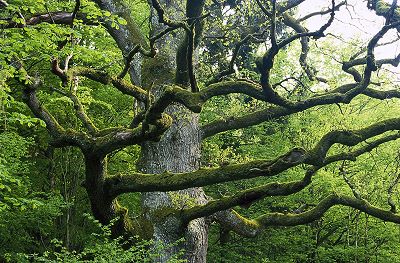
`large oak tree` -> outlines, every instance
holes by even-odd
[[[385,143],[400,138],[400,118],[386,119],[360,129],[348,130],[334,130],[319,138],[311,149],[295,148],[282,155],[245,163],[211,168],[200,168],[201,142],[210,137],[230,130],[241,129],[301,112],[317,106],[348,103],[361,94],[379,100],[400,97],[400,92],[395,89],[380,89],[374,72],[387,65],[398,66],[400,54],[393,58],[375,59],[375,48],[383,43],[387,31],[400,29],[399,11],[396,0],[389,4],[383,1],[360,1],[385,22],[370,38],[363,48],[337,64],[337,68],[348,74],[348,80],[338,84],[313,66],[309,54],[313,44],[325,38],[335,20],[335,15],[347,6],[347,2],[327,1],[326,8],[317,12],[299,13],[298,8],[305,0],[272,1],[250,0],[237,1],[149,0],[147,4],[150,18],[143,21],[149,28],[139,25],[134,18],[135,8],[144,4],[120,0],[106,0],[82,1],[76,0],[74,5],[38,2],[37,10],[24,8],[18,1],[0,1],[2,34],[11,39],[15,33],[28,34],[30,28],[39,28],[35,33],[39,38],[48,36],[48,30],[62,29],[63,41],[50,39],[51,47],[42,69],[34,66],[44,60],[33,55],[24,57],[12,52],[13,47],[2,49],[2,72],[9,71],[0,81],[14,90],[13,95],[21,98],[35,116],[45,123],[52,148],[75,146],[82,151],[85,161],[85,179],[83,186],[88,193],[93,215],[105,225],[115,218],[119,219],[113,228],[116,235],[135,235],[171,244],[184,237],[185,242],[170,249],[159,260],[163,262],[183,247],[188,262],[205,262],[207,250],[207,230],[211,222],[222,224],[224,228],[247,237],[253,237],[270,226],[294,226],[311,222],[322,217],[327,210],[336,205],[351,207],[386,221],[400,223],[394,202],[389,200],[390,209],[376,207],[358,195],[349,196],[333,193],[320,201],[312,209],[288,213],[266,213],[256,218],[245,218],[233,209],[240,205],[247,206],[264,198],[295,194],[310,185],[320,169],[332,163],[344,160],[356,161],[357,157]],[[82,82],[86,86],[107,85],[132,98],[134,113],[129,124],[125,126],[98,128],[79,95]],[[263,103],[264,108],[251,113],[219,119],[200,125],[199,116],[205,104],[214,97],[226,95],[236,93]],[[298,61],[303,74],[313,86],[323,85],[325,90],[293,100],[290,90],[280,88],[284,82],[301,82],[295,72],[278,81],[271,77],[282,69],[274,63],[278,55],[294,43],[301,43],[300,55],[289,59]],[[305,172],[295,181],[270,183],[253,187],[218,199],[208,198],[201,187],[221,183],[251,178],[278,176],[287,170],[300,165]],[[112,38],[120,52],[119,64],[99,69],[97,57],[80,59],[79,46],[95,49],[105,48],[97,37],[85,39],[85,34],[96,28],[104,28],[107,33],[106,39]],[[81,129],[72,129],[57,119],[41,100],[40,92],[54,92],[72,101],[76,116],[82,123]],[[137,172],[108,174],[107,155],[133,145],[139,145],[142,149]],[[130,219],[126,209],[118,203],[118,195],[134,192],[142,192],[142,211],[134,221]],[[246,1],[253,9],[244,13],[247,20],[235,13],[235,28],[223,27],[228,19],[226,10]],[[257,80],[244,78],[240,70],[249,70],[252,59],[256,63]],[[320,15],[323,21],[317,30],[307,30],[306,20]],[[349,146],[346,151],[330,154],[329,151],[334,144]],[[191,201],[180,204],[173,201],[181,195]],[[207,60],[212,71],[199,70]],[[29,47],[29,41],[22,38],[18,43]],[[47,83],[60,82],[59,88]],[[256,59],[253,55],[261,51],[262,55]]]

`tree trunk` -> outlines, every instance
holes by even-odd
[[[184,258],[189,262],[197,263],[206,262],[208,239],[207,225],[204,218],[193,220],[187,225],[183,225],[178,217],[167,213],[173,208],[177,209],[190,207],[192,205],[206,203],[206,198],[202,188],[192,188],[175,192],[163,192],[143,193],[142,198],[142,208],[144,217],[152,225],[154,241],[159,242],[169,247],[163,249],[162,255],[156,262],[165,262],[174,255],[184,249]],[[157,174],[167,171],[174,172],[189,172],[199,169],[201,140],[199,126],[199,116],[189,111],[181,105],[174,104],[169,106],[166,111],[173,119],[173,124],[164,134],[159,143],[147,142],[142,145],[141,158],[139,166],[143,172]],[[157,47],[159,51],[156,58],[143,62],[142,83],[149,88],[153,87],[157,97],[162,93],[163,87],[171,84],[176,77],[177,67],[177,54],[179,46],[184,39],[184,30],[178,30],[157,41]],[[183,19],[184,1],[177,1],[162,0],[158,1],[168,10],[167,16],[172,19],[178,21]],[[153,33],[160,32],[165,29],[165,25],[161,23],[154,9],[151,9],[151,20]]]
[[[202,188],[192,188],[176,192],[164,192],[144,193],[142,199],[142,206],[146,219],[150,221],[153,226],[153,237],[156,242],[161,242],[165,245],[174,245],[163,250],[163,255],[159,258],[157,262],[165,262],[173,255],[183,249],[185,252],[185,258],[190,262],[206,262],[206,256],[208,240],[207,226],[204,218],[197,219],[190,222],[188,226],[182,226],[178,218],[169,214],[160,222],[160,215],[168,211],[168,208],[187,208],[194,204],[205,203],[206,199]],[[160,142],[156,143],[148,142],[142,146],[141,169],[147,173],[161,173],[166,171],[177,172],[187,172],[199,169],[200,145],[200,137],[198,121],[198,115],[190,112],[181,106],[177,105],[173,105],[166,110],[174,119],[174,124],[163,136]]]
[[[107,160],[108,159],[86,154],[85,156],[86,178],[84,186],[86,189],[90,202],[93,215],[101,224],[108,224],[115,218],[119,219],[112,225],[112,233],[115,237],[134,233],[133,225],[129,218],[127,209],[119,205],[117,199],[109,197],[104,188],[104,180],[107,168]]]

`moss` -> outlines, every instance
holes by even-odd
[[[241,220],[241,221],[245,226],[250,228],[253,229],[259,229],[261,227],[259,223],[256,220],[248,219],[242,216],[234,210],[232,210],[232,212],[237,218]]]
[[[119,219],[114,226],[115,228],[113,231],[118,235],[122,233],[127,234],[127,237],[133,237],[137,236],[141,239],[150,240],[153,236],[154,230],[152,224],[142,216],[133,219],[129,216],[129,212],[127,208],[119,204],[117,200],[113,200],[113,207],[116,215]]]
[[[165,218],[170,217],[168,216],[173,216],[177,215],[177,211],[175,208],[171,207],[168,207],[164,206],[166,207],[162,207],[158,209],[157,209],[151,213],[151,217],[155,219],[156,222],[161,222],[165,220]]]
[[[141,239],[148,240],[152,239],[154,234],[154,229],[152,223],[144,218],[145,217],[141,216],[137,218],[136,217],[133,221],[132,218],[130,221],[132,222],[133,228],[137,230],[138,235]]]

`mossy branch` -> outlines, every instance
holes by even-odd
[[[270,226],[293,226],[302,224],[306,224],[314,221],[320,218],[332,207],[336,205],[348,206],[385,221],[396,223],[400,223],[400,216],[389,211],[387,211],[369,204],[366,200],[341,195],[337,194],[332,194],[324,199],[314,208],[306,212],[298,214],[289,214],[273,213],[264,215],[257,218],[255,220],[258,224],[263,227]]]
[[[163,114],[159,118],[155,120],[149,125],[145,129],[141,124],[137,127],[132,129],[124,128],[115,128],[104,131],[104,136],[96,137],[93,143],[91,150],[92,153],[98,156],[104,156],[116,150],[123,148],[127,146],[140,144],[145,141],[158,141],[163,133],[169,128],[172,123],[172,119],[169,115]],[[102,131],[98,132],[101,133]]]
[[[198,46],[200,42],[201,37],[203,28],[201,17],[203,10],[205,2],[204,0],[197,1],[186,1],[186,13],[187,25],[184,27],[185,31],[185,35],[182,40],[178,47],[176,54],[176,66],[175,83],[178,85],[186,86],[190,85],[192,92],[198,92],[197,82],[194,70],[194,63],[193,58],[194,52]],[[160,13],[157,9],[159,16]]]
[[[399,138],[400,134],[398,133],[379,138],[374,141],[351,152],[343,153],[326,157],[328,151],[334,143],[339,143],[344,145],[353,146],[359,144],[367,139],[391,130],[400,130],[400,118],[396,119],[391,119],[377,123],[366,128],[354,131],[334,131],[323,136],[313,149],[308,152],[300,148],[296,148],[281,156],[273,160],[262,160],[254,161],[243,164],[230,165],[218,168],[206,169],[201,169],[195,172],[183,173],[175,173],[165,172],[161,174],[150,174],[136,173],[125,175],[118,175],[107,177],[105,185],[110,195],[115,197],[123,193],[134,192],[171,191],[184,189],[192,187],[200,187],[213,184],[244,179],[248,179],[263,176],[273,176],[302,163],[322,167],[330,163],[341,160],[355,160],[356,157],[377,147],[382,144]]]
[[[91,68],[79,67],[74,67],[69,70],[68,74],[69,80],[74,76],[82,76],[86,77],[90,79],[106,85],[111,84],[112,85],[124,94],[134,97],[140,101],[146,102],[147,98],[147,92],[140,87],[132,84],[126,81],[115,76],[110,76],[107,72],[96,70]]]
[[[83,149],[88,149],[90,142],[90,138],[86,134],[70,130],[65,130],[58,122],[54,117],[39,100],[36,95],[36,86],[28,85],[23,91],[23,99],[26,104],[30,109],[35,116],[43,121],[46,125],[46,127],[52,139],[50,143],[54,147],[77,146]]]
[[[279,106],[272,106],[265,109],[241,116],[237,117],[231,117],[221,120],[217,120],[204,125],[201,127],[203,139],[229,130],[239,129],[259,124],[263,122],[276,119],[309,109],[316,106],[333,104],[336,103],[349,103],[353,97],[357,95],[354,92],[360,84],[356,83],[351,84],[345,84],[334,90],[325,94],[312,97],[308,99],[294,103],[290,108]],[[393,98],[400,98],[400,92],[397,90],[391,90],[383,91],[370,88],[364,88],[366,89],[357,91],[372,98],[383,100]]]
[[[318,170],[333,162],[344,160],[351,160],[355,161],[357,157],[374,149],[384,143],[395,140],[400,138],[400,134],[398,132],[397,134],[386,136],[369,143],[369,144],[351,152],[334,155],[326,158],[319,166],[315,166],[308,168],[303,179],[296,181],[284,183],[278,183],[276,182],[244,190],[234,195],[211,201],[204,205],[193,207],[182,212],[181,215],[183,221],[188,222],[196,218],[208,216],[218,212],[232,208],[238,205],[249,206],[254,202],[269,196],[286,196],[300,191],[310,184],[312,177],[316,174]]]
[[[304,150],[297,148],[273,160],[262,160],[254,161],[243,164],[231,165],[218,168],[206,169],[201,169],[194,172],[182,173],[177,173],[165,172],[161,174],[147,174],[137,173],[125,175],[118,175],[107,177],[105,186],[110,194],[115,197],[123,193],[136,192],[171,191],[185,189],[187,188],[204,186],[219,183],[243,179],[247,179],[262,176],[273,176],[286,170],[303,162],[306,154]]]
[[[338,130],[330,132],[323,136],[317,144],[309,153],[306,163],[312,164],[317,166],[323,164],[326,156],[329,150],[333,144],[337,143],[348,146],[354,146],[365,140],[392,130],[400,130],[400,118],[394,118],[378,122],[365,128],[359,130],[349,131],[340,131]],[[399,137],[396,135],[389,137],[389,139],[396,139]]]
[[[321,201],[312,209],[308,211],[296,214],[294,213],[285,214],[281,213],[267,213],[254,219],[248,219],[242,216],[235,211],[224,211],[217,213],[218,221],[222,222],[224,226],[241,235],[249,237],[253,237],[259,234],[264,228],[271,226],[294,226],[308,224],[320,218],[333,206],[340,205],[354,208],[367,214],[388,222],[400,224],[400,215],[391,212],[374,206],[367,202],[366,200],[337,194],[332,194]]]
[[[52,87],[49,89],[58,93],[71,99],[72,103],[73,102],[77,117],[79,118],[84,126],[88,131],[91,135],[95,135],[98,131],[98,129],[86,113],[85,110],[76,93],[78,85],[78,79],[76,76],[73,81],[70,92],[69,93],[59,89]]]
[[[145,122],[150,122],[155,119],[159,118],[161,113],[165,110],[165,108],[173,102],[177,102],[183,105],[193,112],[198,113],[200,112],[204,103],[208,100],[216,96],[225,95],[233,93],[241,93],[261,100],[265,98],[259,85],[255,83],[247,81],[228,81],[212,84],[206,88],[196,93],[193,93],[178,86],[169,86],[165,88],[163,95],[152,104],[147,111],[145,118]]]
[[[311,169],[302,180],[284,183],[278,183],[276,182],[248,189],[240,192],[232,196],[226,197],[211,201],[204,205],[196,206],[186,210],[182,211],[180,215],[184,223],[187,223],[194,219],[209,216],[220,211],[226,210],[239,205],[249,206],[253,203],[268,196],[286,196],[300,191],[306,187],[311,181],[311,177],[316,171],[316,169]]]

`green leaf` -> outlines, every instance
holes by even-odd
[[[127,25],[127,21],[123,18],[119,17],[118,18],[117,20],[119,24],[123,25]]]

